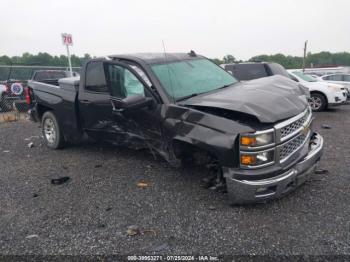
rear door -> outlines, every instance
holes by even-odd
[[[110,136],[114,137],[115,133],[111,127],[111,123],[113,122],[112,107],[110,100],[110,96],[104,70],[103,61],[93,60],[86,65],[85,75],[84,73],[81,77],[82,86],[80,89],[79,96],[78,96],[80,116],[82,121],[82,127],[84,131],[86,131],[89,136],[99,140]]]

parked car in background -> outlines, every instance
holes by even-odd
[[[335,66],[331,67],[321,67],[315,68],[317,67],[310,68],[306,68],[304,69],[304,73],[307,74],[321,76],[331,74],[350,74],[350,67],[348,66]]]
[[[287,70],[291,78],[296,81],[301,83],[309,89],[310,93],[310,105],[313,111],[322,111],[329,106],[342,105],[347,99],[347,90],[341,85],[330,83],[322,82],[309,75],[304,74],[301,70],[294,69],[292,70]]]
[[[10,111],[14,109],[14,104],[21,101],[24,101],[25,99],[26,81],[14,80],[8,80],[1,83],[2,87],[0,91],[0,111],[5,112]]]
[[[334,83],[343,85],[347,90],[349,99],[350,97],[350,74],[327,74],[329,75],[324,75],[318,78],[322,81],[324,81],[330,83]]]
[[[288,74],[284,67],[277,63],[267,62],[243,62],[245,63],[223,64],[220,66],[230,73],[236,78],[241,81],[245,81],[250,80],[276,75],[280,75],[289,78]]]
[[[39,82],[41,82],[56,85],[58,85],[58,81],[59,79],[73,76],[78,76],[80,75],[76,72],[73,72],[73,75],[71,75],[70,71],[62,70],[36,70],[38,71],[34,71],[32,75],[31,80]]]
[[[87,61],[82,70],[82,77],[66,78],[59,80],[59,86],[29,80],[28,87],[31,120],[41,122],[43,138],[48,147],[53,149],[62,148],[67,141],[79,141],[84,134],[99,140],[103,140],[112,144],[129,146],[133,148],[147,148],[163,157],[170,163],[178,164],[182,161],[187,161],[212,168],[207,181],[211,188],[228,192],[230,202],[234,204],[261,202],[283,196],[305,182],[307,178],[313,174],[323,150],[323,138],[312,130],[312,113],[307,101],[308,91],[292,80],[279,75],[240,83],[230,74],[209,60],[191,51],[190,53],[167,53],[119,55]]]

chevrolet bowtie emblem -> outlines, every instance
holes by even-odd
[[[307,135],[310,129],[308,124],[304,124],[303,127],[302,131],[301,132],[302,134]]]

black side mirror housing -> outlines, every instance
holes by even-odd
[[[136,95],[134,96],[127,97],[123,99],[122,99],[111,97],[111,102],[113,107],[113,111],[120,112],[126,110],[132,110],[142,108],[153,105],[153,99],[149,97],[145,97],[141,95]]]

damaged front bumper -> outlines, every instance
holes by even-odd
[[[227,169],[225,174],[228,194],[230,202],[233,204],[241,204],[261,202],[281,197],[305,182],[308,177],[313,174],[317,164],[323,152],[323,139],[319,134],[315,133],[311,139],[308,154],[301,160],[280,175],[266,179],[256,180],[240,180],[232,178],[232,174],[233,170]]]

